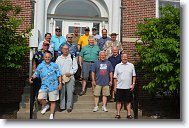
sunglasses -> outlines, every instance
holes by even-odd
[[[73,38],[71,37],[66,37],[69,38]]]
[[[59,30],[55,31],[58,32],[62,32]]]

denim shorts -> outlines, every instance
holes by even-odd
[[[88,80],[89,77],[91,77],[90,74],[91,76],[92,65],[95,63],[87,62],[84,61],[83,63],[82,70],[82,75],[83,79]]]

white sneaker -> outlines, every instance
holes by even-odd
[[[49,109],[49,105],[47,103],[46,107],[45,105],[41,112],[41,114],[45,114],[48,109]]]
[[[50,114],[49,119],[54,119],[54,118],[53,114]]]
[[[99,110],[98,106],[95,106],[93,110],[93,112],[97,112]]]
[[[102,106],[102,111],[107,112],[108,112],[107,108],[105,107],[107,106]]]

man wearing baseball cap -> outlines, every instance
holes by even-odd
[[[66,38],[63,36],[62,36],[61,32],[61,28],[60,27],[56,27],[55,30],[55,35],[52,36],[51,40],[54,44],[54,62],[58,56],[58,52],[60,45],[66,42]]]
[[[84,46],[89,44],[88,40],[90,29],[87,25],[84,30],[84,33],[86,33],[82,36],[80,38],[78,42],[78,49],[80,52],[81,48],[85,47]],[[96,40],[95,43],[96,45]]]
[[[102,37],[98,34],[97,33],[97,29],[98,28],[94,27],[92,29],[92,34],[96,41]]]

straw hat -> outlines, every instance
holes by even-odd
[[[71,78],[66,76],[67,75],[63,75],[62,78],[62,80],[64,84],[70,81]]]
[[[116,33],[112,33],[108,35],[111,36],[115,36],[120,35]]]

